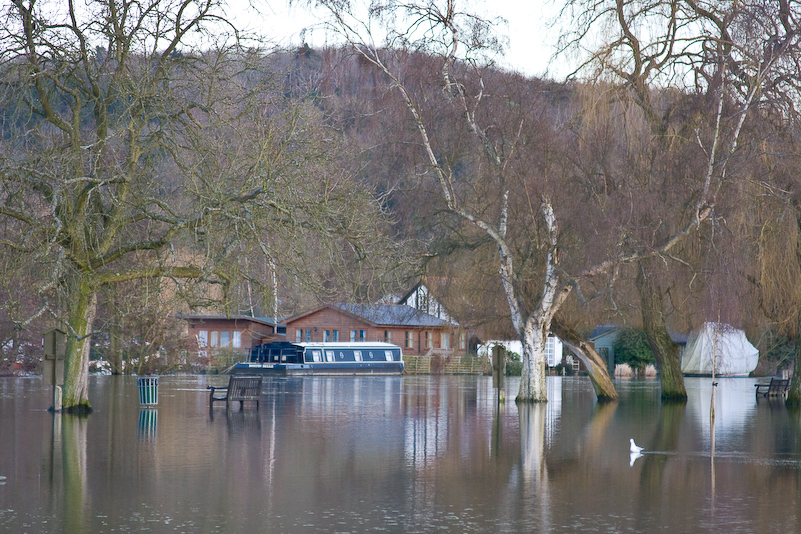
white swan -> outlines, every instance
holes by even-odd
[[[630,440],[630,449],[631,453],[640,453],[643,449],[643,447],[637,446],[634,441],[632,437]]]

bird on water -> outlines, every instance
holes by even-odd
[[[637,446],[634,441],[632,437],[630,440],[630,451],[633,453],[640,453],[643,449],[643,447]]]

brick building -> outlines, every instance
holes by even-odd
[[[443,354],[461,356],[467,352],[467,332],[457,325],[406,305],[389,304],[361,305],[342,304],[338,305],[326,305],[290,318],[286,320],[286,341],[305,342],[338,342],[382,341],[399,345],[407,355]]]
[[[196,339],[199,351],[222,349],[240,350],[244,353],[248,352],[250,348],[263,342],[286,339],[284,327],[266,318],[259,318],[241,315],[180,315],[176,317],[187,322],[186,332],[189,337]]]

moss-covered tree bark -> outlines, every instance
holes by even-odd
[[[660,378],[662,401],[686,402],[687,396],[681,372],[680,349],[672,340],[668,332],[664,315],[663,294],[655,275],[650,271],[651,263],[656,260],[647,258],[639,261],[636,283],[640,296],[643,327],[648,338],[649,344],[656,360]]]
[[[66,350],[65,359],[65,378],[63,390],[62,404],[65,412],[83,414],[92,412],[88,399],[88,365],[90,357],[91,343],[91,337],[97,306],[97,294],[94,288],[86,277],[75,277],[72,288],[67,294],[70,299],[67,305],[68,310]]]

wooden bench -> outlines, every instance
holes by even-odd
[[[786,396],[789,388],[790,379],[785,379],[772,378],[769,384],[755,384],[756,392],[756,396]]]
[[[240,409],[244,408],[244,401],[255,401],[257,410],[259,407],[263,376],[253,376],[231,375],[227,387],[207,386],[210,390],[210,409],[216,401],[226,401],[226,409],[230,408],[230,402],[240,401]]]

